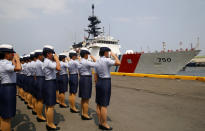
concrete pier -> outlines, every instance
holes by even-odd
[[[108,108],[108,122],[114,129],[114,131],[205,131],[205,83],[200,81],[173,79],[145,78],[125,76],[112,76],[112,91],[111,104]],[[84,121],[80,119],[80,114],[74,114],[70,113],[69,108],[65,109],[61,108],[57,105],[55,107],[55,122],[61,127],[61,131],[98,131],[98,125],[97,118],[95,110],[96,105],[95,102],[95,93],[94,82],[93,84],[93,93],[92,98],[90,102],[90,106],[89,111],[91,115],[94,119],[90,121]],[[36,116],[31,115],[31,110],[28,110],[23,102],[18,99],[17,104],[17,113],[16,117],[12,121],[12,127],[17,131],[42,131],[46,130],[45,123],[37,123]],[[77,105],[80,109],[80,100],[77,96]],[[66,98],[68,103],[68,93],[66,93]]]

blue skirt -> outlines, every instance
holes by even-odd
[[[35,96],[35,81],[34,76],[30,76],[29,78],[29,80],[30,78],[29,83],[30,81],[29,86],[30,84],[29,88],[30,94],[33,96]]]
[[[24,86],[24,91],[28,93],[29,91],[29,77],[27,76],[25,76],[24,82],[25,88]]]
[[[32,90],[31,86],[32,82],[32,76],[27,76],[27,89],[28,93],[32,94],[31,93],[31,89]]]
[[[24,75],[22,75],[22,87],[25,92],[26,83],[25,85],[26,81],[26,76]]]
[[[103,78],[105,79],[101,78],[98,78],[96,85],[96,102],[98,105],[107,107],[108,106],[110,102],[111,92],[111,78]]]
[[[45,80],[43,88],[43,100],[45,105],[50,106],[54,106],[56,103],[56,92],[57,84],[56,80]]]
[[[21,74],[19,74],[18,78],[19,76],[18,80],[19,78],[19,88],[23,88],[22,83],[23,75]]]
[[[69,92],[72,94],[76,94],[78,89],[78,74],[70,74],[69,77],[70,75],[69,80],[69,84],[70,88]]]
[[[87,99],[91,98],[92,90],[92,76],[80,76],[79,85],[79,97],[86,99]]]
[[[10,118],[15,116],[16,112],[16,84],[2,84],[0,88],[0,116],[4,119]]]
[[[45,79],[45,77],[36,77],[36,83],[35,81],[36,85],[35,83],[36,87],[36,96],[37,100],[42,100],[43,98],[43,90]]]
[[[57,82],[58,86],[59,93],[64,93],[68,91],[68,75],[66,74],[64,75],[59,75],[58,78],[58,82],[57,80],[58,84]]]
[[[18,73],[16,73],[16,85],[19,86],[20,86],[20,74]]]

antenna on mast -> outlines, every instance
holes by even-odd
[[[108,34],[110,37],[110,23],[109,26],[109,34]]]
[[[197,37],[197,43],[195,49],[199,48],[200,43],[200,39],[201,38]]]
[[[180,43],[179,41],[180,51],[184,50],[182,48],[183,42],[181,40]]]
[[[101,23],[101,22],[94,13],[95,13],[94,10],[95,8],[93,3],[92,5],[92,16],[89,16],[88,21],[89,19],[90,24],[88,25],[88,29],[84,30],[87,32],[88,32],[88,38],[87,38],[88,40],[91,35],[92,37],[93,38],[94,38],[98,36],[102,33],[104,32],[100,31],[101,28],[97,26]]]
[[[92,4],[92,16],[94,16],[94,4]]]
[[[166,42],[162,42],[163,50],[164,51],[166,51]]]

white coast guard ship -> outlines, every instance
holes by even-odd
[[[91,22],[90,23],[87,30],[84,30],[89,33],[88,37],[84,41],[77,44],[72,45],[71,49],[73,50],[77,50],[77,52],[80,48],[84,47],[88,48],[91,53],[95,58],[99,59],[99,51],[100,47],[108,47],[118,56],[121,61],[121,65],[119,67],[115,67],[111,70],[114,72],[136,73],[157,74],[176,74],[187,64],[197,55],[199,54],[200,50],[196,50],[193,48],[189,50],[188,49],[184,50],[180,49],[181,50],[172,51],[170,50],[166,51],[164,50],[160,52],[146,53],[140,52],[142,53],[133,52],[132,50],[128,50],[125,54],[121,54],[120,49],[119,41],[110,36],[105,36],[103,32],[99,30],[102,29],[96,26],[102,22],[94,15],[94,5],[92,5],[92,15],[87,19]],[[92,38],[89,37],[92,36]]]

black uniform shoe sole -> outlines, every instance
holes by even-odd
[[[80,111],[75,111],[72,109],[70,109],[70,112],[73,113],[80,113]]]
[[[104,130],[113,130],[113,128],[112,127],[108,128],[101,125],[99,125],[99,129]]]
[[[66,106],[59,104],[59,107],[62,108],[69,108],[69,106]]]
[[[36,115],[38,114],[34,111],[32,111],[33,116],[34,115]]]
[[[33,109],[31,107],[27,106],[28,109]]]
[[[37,117],[36,120],[37,118],[37,122],[46,122],[46,120],[43,120]]]
[[[81,119],[84,120],[92,120],[94,118],[89,117],[91,118],[84,117],[86,116],[81,115]]]
[[[60,127],[53,128],[48,126],[49,125],[46,125],[46,129],[49,131],[53,131],[60,130]]]

